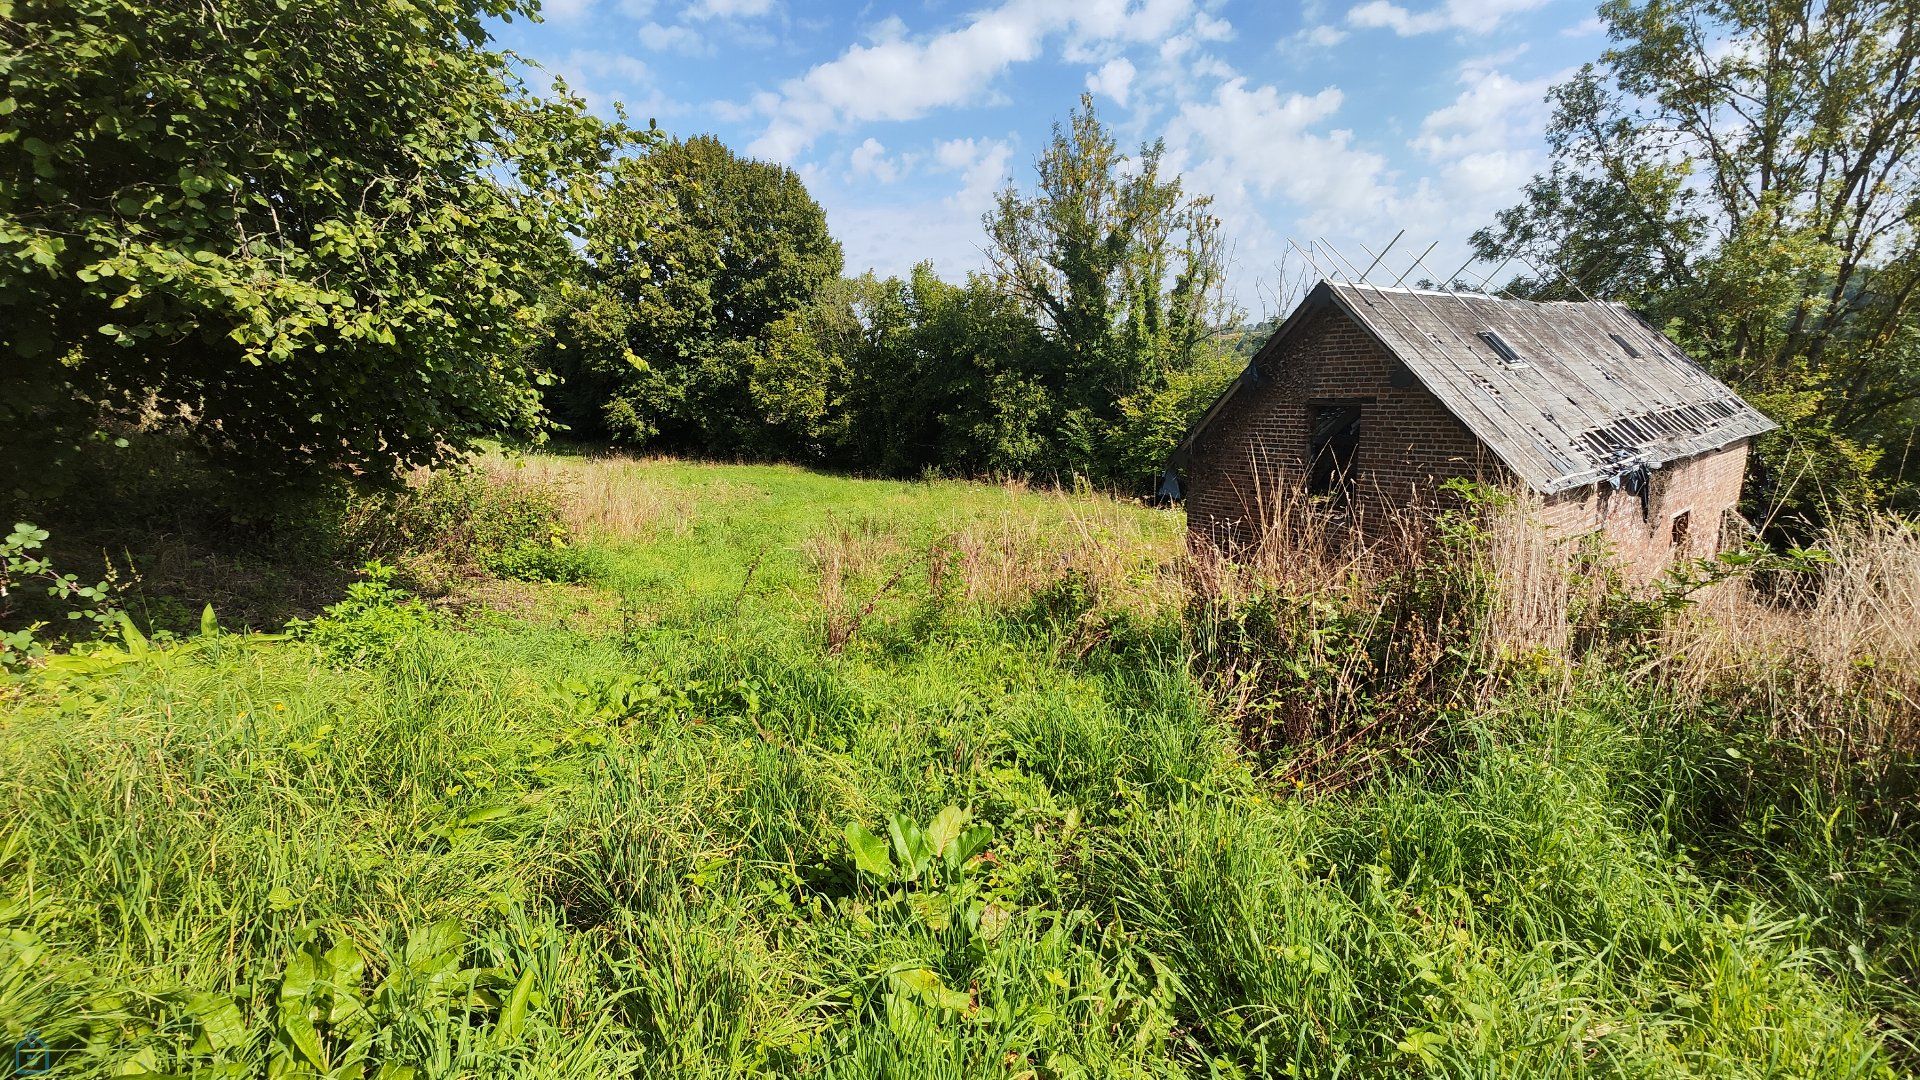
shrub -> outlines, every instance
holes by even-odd
[[[1451,484],[1461,503],[1426,522],[1408,515],[1401,544],[1353,553],[1349,561],[1317,565],[1317,578],[1253,575],[1245,592],[1220,585],[1197,592],[1189,617],[1192,644],[1203,678],[1226,704],[1248,749],[1287,779],[1344,786],[1366,774],[1365,764],[1388,752],[1406,754],[1430,744],[1444,720],[1482,699],[1491,658],[1487,631],[1497,606],[1497,576],[1488,556],[1490,533],[1481,511],[1496,508],[1501,497],[1481,485]],[[1338,543],[1335,536],[1300,537],[1304,544]]]
[[[15,667],[46,652],[39,635],[47,624],[44,618],[35,617],[52,609],[65,608],[66,620],[85,620],[105,628],[119,617],[113,602],[110,580],[84,586],[74,574],[59,572],[48,558],[38,554],[50,533],[29,523],[16,523],[12,532],[0,541],[0,668]],[[29,603],[28,584],[44,590],[47,602]]]
[[[553,481],[527,479],[486,469],[458,469],[432,472],[400,491],[381,494],[354,508],[346,530],[350,542],[368,554],[393,561],[409,584],[425,591],[441,591],[458,579],[486,575],[522,580],[577,582],[590,575],[586,554],[573,546],[563,515],[564,490]]]
[[[364,666],[393,652],[398,645],[434,626],[434,616],[418,600],[394,585],[395,568],[375,560],[362,567],[363,580],[349,586],[347,598],[327,608],[324,614],[310,621],[296,620],[289,623],[287,632],[297,639],[311,642],[330,663],[342,667]]]

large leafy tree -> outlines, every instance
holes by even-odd
[[[1110,443],[1126,400],[1161,387],[1170,375],[1190,369],[1209,355],[1218,329],[1233,320],[1223,293],[1224,249],[1209,197],[1187,195],[1179,178],[1162,175],[1163,146],[1149,143],[1134,158],[1122,153],[1095,113],[1090,96],[1083,96],[1079,107],[1037,161],[1038,187],[1030,196],[1009,187],[985,219],[991,264],[997,278],[1057,346],[1058,368],[1045,379],[1058,402],[1068,450],[1062,465],[1105,478],[1116,455]]]
[[[1515,287],[1545,298],[1597,293],[1635,303],[1783,424],[1784,432],[1761,442],[1753,510],[1810,519],[1871,500],[1876,486],[1912,497],[1904,449],[1920,419],[1920,244],[1920,28],[1909,0],[1611,0],[1600,8],[1614,45],[1553,94],[1552,169],[1529,183],[1523,201],[1474,238],[1481,255],[1534,268]]]
[[[792,169],[739,157],[712,136],[667,141],[624,170],[586,236],[587,287],[577,300],[594,332],[557,355],[563,385],[551,396],[561,420],[582,433],[630,443],[722,454],[794,452],[781,425],[769,422],[755,402],[754,373],[769,349],[777,325],[814,302],[840,276],[841,250],[828,231],[824,213]]]
[[[528,93],[510,56],[489,49],[486,20],[532,13],[524,0],[242,0],[198,5],[138,0],[0,0],[0,113],[0,456],[13,487],[48,478],[63,449],[113,423],[176,424],[255,471],[303,474],[336,469],[381,476],[457,452],[482,434],[532,427],[538,410],[533,376],[520,363],[529,294],[569,252],[563,235],[585,212],[598,175],[625,138],[566,97]]]

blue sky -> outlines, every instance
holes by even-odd
[[[1232,246],[1232,292],[1253,317],[1269,313],[1299,267],[1286,242],[1328,238],[1354,259],[1407,229],[1395,255],[1440,243],[1429,262],[1438,277],[1461,263],[1467,236],[1515,198],[1520,185],[1543,165],[1544,92],[1606,46],[1590,0],[1311,0],[1303,5],[1217,0],[915,0],[840,5],[782,0],[547,0],[544,22],[501,26],[500,42],[563,77],[599,111],[617,101],[675,134],[714,133],[741,151],[794,166],[826,209],[851,271],[900,273],[925,258],[951,278],[982,266],[980,217],[1004,183],[1031,184],[1033,159],[1085,89],[1127,146],[1160,137],[1191,190],[1213,193]]]

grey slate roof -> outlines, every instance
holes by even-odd
[[[1549,494],[1608,479],[1640,464],[1653,468],[1769,431],[1777,426],[1691,360],[1675,344],[1620,303],[1531,302],[1478,295],[1321,282],[1261,351],[1264,356],[1313,310],[1334,303],[1367,331],[1504,463],[1536,490]],[[1511,363],[1482,334],[1495,333],[1518,357]],[[1236,383],[1182,445],[1183,453],[1217,412]]]

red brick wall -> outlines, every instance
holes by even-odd
[[[1362,520],[1385,520],[1387,511],[1412,503],[1428,503],[1439,480],[1460,475],[1499,480],[1507,474],[1464,425],[1419,384],[1395,387],[1390,377],[1391,358],[1374,339],[1335,307],[1317,313],[1262,361],[1259,385],[1241,390],[1198,440],[1186,472],[1189,531],[1218,545],[1237,546],[1257,537],[1279,493],[1294,493],[1304,482],[1309,433],[1315,405],[1353,402],[1361,405],[1361,427],[1353,464],[1354,489]]]
[[[1363,411],[1353,466],[1359,522],[1388,522],[1394,511],[1409,505],[1431,505],[1439,482],[1460,475],[1503,484],[1513,477],[1468,429],[1419,384],[1392,386],[1390,355],[1344,313],[1331,306],[1314,315],[1270,355],[1262,356],[1260,384],[1240,391],[1197,441],[1186,472],[1186,507],[1191,538],[1230,548],[1256,540],[1276,503],[1294,496],[1304,483],[1310,425],[1316,404],[1359,402]],[[1552,497],[1543,511],[1543,526],[1569,537],[1599,531],[1635,577],[1650,579],[1678,555],[1700,556],[1718,549],[1723,513],[1738,506],[1747,453],[1745,441],[1657,469],[1652,475],[1648,513],[1643,518],[1638,498],[1601,483]],[[1684,512],[1690,516],[1683,544],[1673,544],[1673,518]]]
[[[1647,579],[1657,574],[1675,558],[1708,556],[1720,548],[1722,522],[1726,513],[1737,509],[1744,479],[1748,449],[1745,441],[1672,463],[1652,473],[1645,515],[1639,498],[1600,483],[1549,498],[1542,515],[1545,527],[1571,537],[1598,532],[1631,576]],[[1684,513],[1689,517],[1682,541],[1675,543],[1674,520]]]

